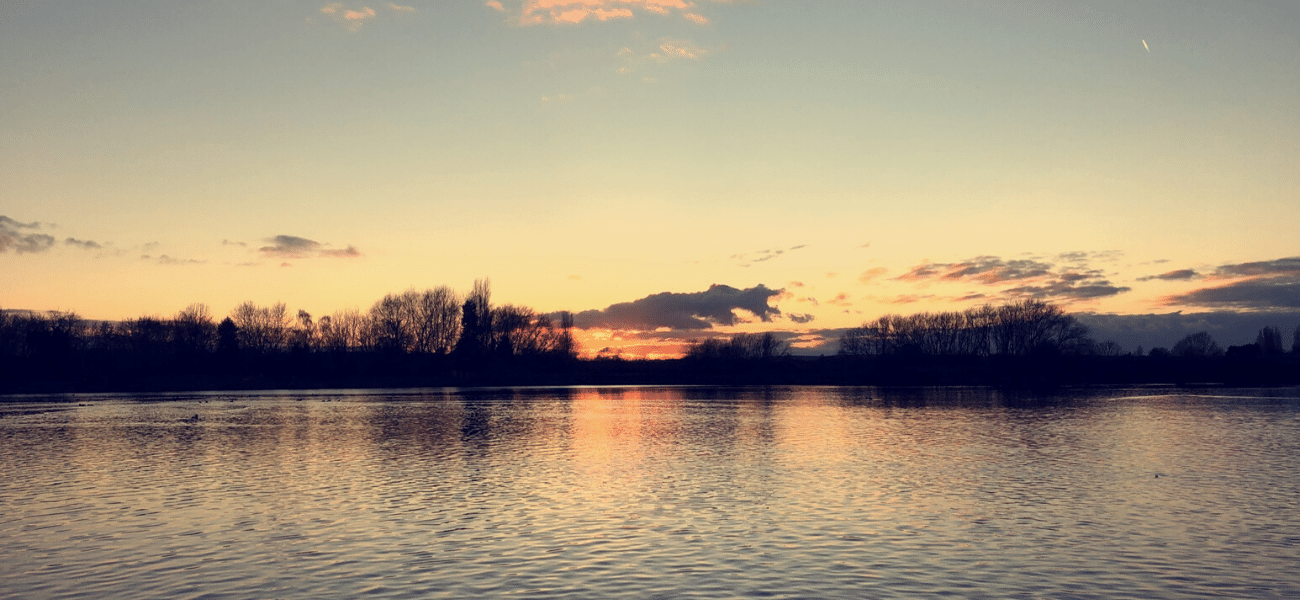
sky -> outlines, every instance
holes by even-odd
[[[607,346],[628,356],[670,356],[683,340],[741,331],[778,331],[808,352],[832,351],[835,333],[883,315],[946,310],[1032,298],[1058,303],[1124,344],[1172,344],[1180,330],[1233,319],[1295,327],[1300,313],[1300,5],[1290,0],[1142,1],[973,0],[841,1],[733,0],[456,0],[336,3],[278,0],[201,3],[50,0],[0,3],[0,272],[0,309],[73,310],[92,320],[170,315],[199,301],[221,316],[245,300],[319,314],[367,308],[385,294],[444,285],[463,291],[490,277],[494,302],[576,313],[588,353]],[[1244,326],[1222,330],[1222,343],[1247,342]]]

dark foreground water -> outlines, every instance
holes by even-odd
[[[0,398],[0,594],[7,598],[113,597],[130,598],[757,598],[1023,597],[1084,598],[1300,598],[1300,390],[1109,390],[1038,396],[966,389],[795,388],[588,388],[533,390],[265,393],[44,398]]]

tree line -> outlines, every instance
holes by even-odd
[[[961,311],[919,313],[911,315],[886,315],[847,331],[841,336],[839,354],[847,356],[1027,356],[1033,354],[1090,354],[1100,347],[1089,337],[1087,328],[1058,306],[1035,300],[1027,300],[999,306],[986,305]]]
[[[271,354],[289,352],[377,352],[393,354],[528,356],[552,355],[573,356],[577,350],[572,337],[572,317],[562,312],[558,323],[548,315],[515,305],[492,306],[488,280],[478,280],[470,292],[462,296],[445,286],[420,291],[412,290],[384,296],[366,311],[344,310],[316,318],[302,309],[292,314],[283,302],[263,307],[251,301],[240,304],[218,323],[205,304],[192,304],[170,318],[144,316],[117,322],[88,323],[73,312],[0,312],[0,356],[17,357],[86,350],[147,354],[175,354],[179,355],[232,353]]]
[[[1022,357],[1038,355],[1090,356],[1120,356],[1128,354],[1115,341],[1098,341],[1089,337],[1088,328],[1058,306],[1037,300],[1026,300],[998,306],[986,305],[961,311],[916,313],[911,315],[886,315],[846,331],[840,338],[839,355],[860,357],[879,356],[985,357],[990,356]],[[1140,346],[1131,354],[1139,356],[1192,358],[1225,356],[1242,358],[1278,356],[1286,353],[1281,328],[1269,326],[1260,330],[1255,343],[1229,347],[1226,352],[1207,331],[1189,334],[1169,348],[1157,347],[1146,353]],[[1300,325],[1293,334],[1292,352],[1300,355]]]
[[[493,305],[488,280],[480,280],[463,295],[445,286],[385,295],[366,310],[345,310],[317,317],[303,310],[291,312],[285,304],[242,303],[220,319],[204,304],[192,304],[169,318],[147,316],[115,322],[88,322],[72,312],[0,311],[0,392],[31,391],[209,389],[288,387],[400,387],[429,385],[651,383],[989,384],[994,385],[1224,381],[1240,383],[1300,383],[1300,328],[1293,334],[1291,353],[1286,353],[1282,329],[1266,326],[1253,343],[1222,349],[1207,332],[1192,333],[1168,349],[1126,352],[1114,342],[1097,342],[1076,318],[1055,305],[1033,300],[957,311],[882,316],[844,332],[836,356],[792,357],[789,343],[774,333],[745,333],[691,342],[679,361],[578,360],[570,313],[547,315],[519,305]]]
[[[504,368],[552,368],[577,359],[572,317],[566,312],[554,316],[512,304],[492,305],[489,281],[477,280],[470,291],[462,295],[445,286],[386,295],[365,311],[346,310],[315,317],[303,309],[292,313],[284,303],[265,305],[245,301],[219,320],[205,304],[192,304],[169,318],[146,316],[118,321],[89,322],[72,312],[0,311],[0,387],[23,388],[11,384],[16,380],[43,382],[41,387],[56,387],[58,382],[88,380],[107,382],[195,380],[200,385],[272,383],[293,378],[306,384],[312,377],[338,378],[351,373],[358,382],[375,377],[482,371]]]

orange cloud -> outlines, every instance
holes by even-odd
[[[887,273],[888,269],[881,267],[877,267],[868,270],[859,275],[859,281],[862,283],[868,283],[877,278]]]
[[[335,2],[326,5],[319,9],[320,13],[341,24],[350,32],[356,32],[366,23],[376,18],[379,14],[375,9],[368,6],[363,6],[359,8],[348,8],[341,2]],[[412,6],[399,5],[388,1],[386,7],[393,12],[403,14],[414,13],[416,9]]]
[[[698,24],[709,24],[709,19],[694,11],[698,3],[693,0],[516,0],[508,2],[510,9],[499,0],[488,0],[484,5],[500,12],[510,13],[523,25],[550,24],[576,24],[591,19],[602,21],[633,18],[638,11],[664,15],[679,14],[685,19]],[[712,0],[723,3],[729,0]]]

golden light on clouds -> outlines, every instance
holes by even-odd
[[[702,25],[711,22],[708,18],[696,12],[697,3],[684,0],[526,0],[512,3],[510,8],[498,0],[490,0],[484,5],[495,10],[512,14],[522,25],[555,24],[575,24],[590,20],[601,21],[633,18],[638,12],[665,15],[678,15],[687,20]]]

